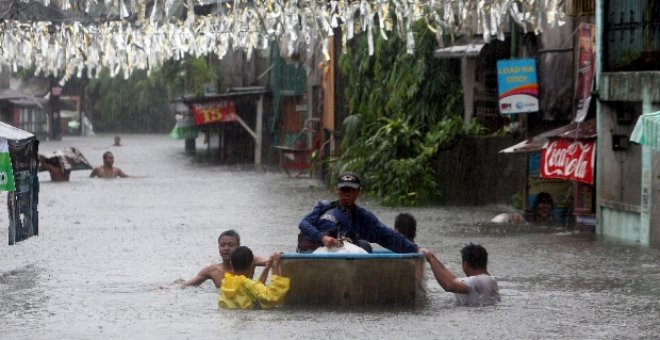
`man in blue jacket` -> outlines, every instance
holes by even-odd
[[[349,172],[341,175],[338,179],[335,189],[339,199],[335,201],[325,200],[318,202],[311,212],[305,215],[299,225],[300,233],[298,237],[298,252],[305,252],[312,251],[321,246],[336,247],[341,245],[340,236],[349,237],[356,244],[368,249],[368,242],[376,243],[397,253],[413,253],[418,251],[418,246],[411,242],[399,233],[385,225],[376,218],[374,214],[354,203],[360,194],[362,189],[359,177],[355,173]],[[334,214],[330,214],[331,209],[333,211],[340,210],[344,215],[339,218]],[[335,225],[326,223],[334,217],[337,222]],[[336,235],[337,231],[343,232],[343,235]]]

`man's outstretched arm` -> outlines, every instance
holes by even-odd
[[[187,286],[198,286],[207,280],[212,278],[211,277],[210,272],[211,272],[212,266],[207,266],[201,270],[193,277],[187,280],[182,283],[182,286],[186,287]]]
[[[123,178],[125,178],[130,177],[130,176],[123,172],[121,169],[117,168],[118,172],[118,177]]]
[[[430,265],[433,273],[436,279],[441,286],[445,291],[450,292],[462,294],[469,294],[469,287],[459,280],[458,280],[456,276],[448,270],[432,252],[432,251],[428,249],[422,248],[422,251]]]

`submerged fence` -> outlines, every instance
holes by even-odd
[[[517,193],[522,193],[526,185],[527,159],[527,154],[504,154],[498,152],[521,141],[518,139],[508,136],[501,137],[463,137],[451,148],[440,152],[437,161],[438,180],[442,204],[457,205],[511,204],[513,195]]]

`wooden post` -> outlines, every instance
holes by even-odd
[[[255,126],[255,151],[254,164],[259,166],[262,162],[262,155],[263,123],[263,113],[264,95],[260,93],[257,103],[257,108]]]

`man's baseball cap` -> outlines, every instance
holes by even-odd
[[[346,172],[341,175],[338,179],[336,187],[339,188],[348,187],[356,189],[360,189],[361,185],[359,177],[355,173],[351,172]]]

